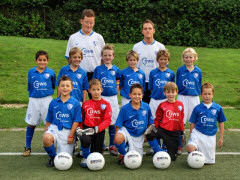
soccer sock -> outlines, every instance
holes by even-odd
[[[109,143],[109,147],[113,146],[115,144],[113,144],[115,133],[115,126],[110,125],[109,128],[109,138],[110,142]]]
[[[123,141],[120,145],[116,144],[116,147],[121,155],[123,155],[123,156],[127,153],[125,149],[125,141]]]
[[[160,138],[156,138],[157,141],[160,147],[161,147],[161,142]]]
[[[156,139],[156,137],[154,140],[150,141],[148,141],[149,144],[152,149],[153,149],[154,153],[161,151],[163,151],[160,147]]]
[[[181,147],[182,149],[182,138],[180,134],[179,137],[179,142],[178,147]]]
[[[55,157],[56,155],[56,153],[55,148],[53,143],[52,146],[48,147],[44,147],[45,151],[48,153],[49,157]]]
[[[31,143],[34,133],[35,128],[31,128],[28,126],[27,125],[26,138],[26,147],[31,148]]]
[[[81,145],[81,149],[83,153],[83,158],[87,159],[87,158],[90,153],[90,146],[87,148],[83,148]]]

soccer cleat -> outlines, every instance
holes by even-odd
[[[103,151],[108,151],[109,149],[109,147],[104,144],[103,145]]]
[[[118,165],[124,165],[124,156],[122,155],[119,156]]]
[[[81,166],[83,168],[87,168],[87,159],[83,158],[81,161],[80,167]]]
[[[154,154],[154,153],[153,149],[149,149],[146,153],[147,156],[153,156]]]
[[[117,150],[115,146],[111,146],[109,149],[111,155],[113,156],[117,156],[118,154]]]
[[[23,154],[24,157],[26,157],[30,156],[31,152],[31,148],[25,147]]]
[[[54,167],[54,157],[50,157],[49,160],[49,162],[45,165],[48,167]]]
[[[179,155],[183,154],[182,153],[183,148],[182,147],[178,147],[178,149],[177,154]]]

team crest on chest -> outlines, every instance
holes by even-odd
[[[101,109],[104,110],[105,110],[106,106],[106,104],[101,104]]]
[[[113,76],[117,73],[115,71],[111,71],[111,75]]]
[[[138,75],[139,79],[142,79],[143,75],[141,74]]]
[[[170,73],[166,73],[165,75],[168,79],[170,77]]]
[[[97,46],[98,45],[98,41],[93,41],[94,46]]]
[[[214,110],[211,110],[211,113],[214,115],[216,115],[217,110],[216,109],[212,109]]]
[[[182,110],[182,106],[178,106],[178,108],[181,112]]]
[[[198,77],[198,73],[194,73],[194,77],[197,78]]]
[[[143,112],[142,110],[142,115],[145,116],[147,112],[145,109]]]
[[[77,73],[77,78],[79,79],[83,76],[81,74]]]
[[[47,80],[48,79],[50,75],[49,73],[45,73],[44,76]]]
[[[68,111],[69,110],[71,110],[73,106],[72,104],[67,104]]]

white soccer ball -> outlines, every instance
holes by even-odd
[[[201,152],[197,151],[192,151],[194,152],[191,152],[188,156],[187,160],[188,164],[191,168],[202,168],[205,162],[205,158],[203,154]]]
[[[69,153],[65,152],[60,152],[62,153],[57,154],[54,159],[54,163],[55,167],[59,170],[68,170],[72,165],[73,161],[72,157]]]
[[[142,162],[142,156],[136,151],[129,151],[124,157],[124,163],[127,168],[132,169],[137,169],[139,166],[140,168],[140,166]]]
[[[93,152],[95,153],[92,153],[88,156],[87,161],[87,165],[90,170],[100,170],[104,167],[105,163],[105,159],[104,159],[103,155],[97,152]]]
[[[154,155],[153,159],[153,163],[156,168],[161,169],[165,169],[169,167],[171,162],[171,158],[167,152],[161,151],[159,152],[158,152]]]

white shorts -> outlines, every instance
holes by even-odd
[[[31,125],[35,126],[41,123],[41,121],[42,119],[44,124],[46,123],[46,119],[48,111],[48,109],[49,105],[53,98],[51,97],[53,96],[46,96],[48,97],[40,98],[31,98],[30,96],[28,106],[25,119],[25,122]]]
[[[116,94],[115,96],[101,96],[101,97],[110,103],[112,110],[113,113],[112,114],[111,121],[111,125],[114,125],[116,122],[119,112],[118,98]]]
[[[144,139],[144,135],[141,135],[137,137],[131,136],[125,127],[121,127],[118,131],[117,133],[119,133],[123,134],[123,135],[125,139],[125,143],[127,143],[128,141],[129,147],[129,151],[136,151],[140,153],[142,157],[143,155],[143,147]]]
[[[216,163],[215,162],[216,143],[216,135],[212,136],[208,136],[203,134],[194,128],[192,131],[190,138],[188,142],[188,145],[192,145],[196,147],[198,151],[202,152],[205,157],[205,163],[212,164]]]
[[[156,111],[160,103],[161,103],[167,100],[168,99],[156,100],[152,98],[151,99],[149,104],[151,111],[152,115],[155,120],[156,116]]]
[[[185,125],[187,121],[188,122],[191,116],[193,110],[196,105],[200,104],[200,101],[199,96],[192,96],[178,95],[177,100],[181,101],[183,103],[184,107],[184,123]]]
[[[122,97],[121,102],[121,107],[122,107],[131,101],[131,99],[128,99],[124,97]]]
[[[58,130],[58,127],[56,125],[52,125],[52,123],[48,128],[48,130],[43,134],[50,134],[54,137],[54,141],[55,145],[57,142],[57,154],[61,152],[67,152],[71,155],[73,154],[74,142],[73,144],[69,144],[67,143],[68,141],[68,137],[70,133],[70,130],[68,129],[63,128],[63,130]]]

